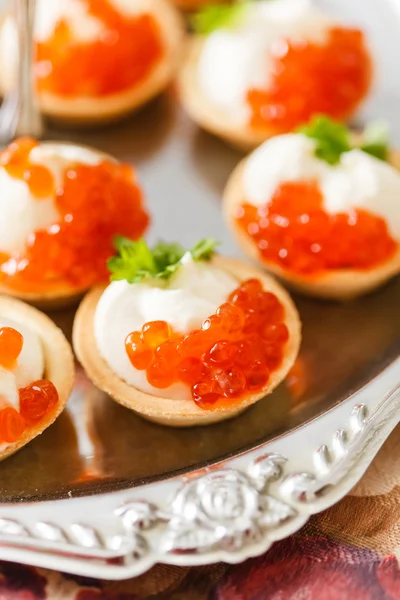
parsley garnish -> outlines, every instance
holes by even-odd
[[[300,127],[299,132],[316,141],[315,155],[325,161],[332,165],[338,164],[341,154],[351,149],[350,140],[350,134],[348,129],[342,124],[336,122],[325,116],[321,115],[313,118],[308,125]]]
[[[181,265],[181,260],[187,251],[177,243],[170,244],[163,242],[158,243],[151,250],[144,239],[134,241],[120,236],[115,239],[115,245],[117,252],[117,256],[110,258],[108,264],[112,281],[126,280],[130,283],[137,283],[146,278],[168,279]],[[218,243],[210,237],[200,241],[189,251],[194,261],[210,260]]]
[[[208,35],[218,29],[231,29],[240,24],[246,12],[253,3],[249,0],[238,0],[231,5],[221,4],[206,6],[194,15],[191,20],[192,27],[197,34],[204,35]]]
[[[210,260],[215,252],[215,247],[219,244],[212,238],[204,238],[195,244],[190,251],[192,257],[195,261],[202,260]]]
[[[313,118],[310,123],[299,128],[299,132],[316,141],[315,155],[321,159],[332,165],[339,164],[342,153],[350,151],[354,147],[358,147],[363,151],[381,160],[387,160],[388,154],[388,126],[382,122],[372,122],[365,129],[362,136],[362,143],[358,146],[353,146],[351,142],[351,134],[348,128],[344,125],[335,121],[324,115],[320,115]]]
[[[389,149],[389,128],[387,122],[383,121],[373,121],[366,126],[363,133],[363,142],[360,149],[377,158],[384,161],[388,161]]]

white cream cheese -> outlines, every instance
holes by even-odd
[[[15,254],[24,250],[29,235],[34,231],[45,229],[59,221],[60,217],[54,201],[54,196],[38,199],[32,195],[27,184],[23,181],[9,175],[4,167],[0,167],[0,251],[9,254]],[[62,184],[65,169],[75,162],[87,164],[98,164],[102,158],[101,154],[91,150],[69,144],[46,143],[33,148],[30,154],[30,160],[34,163],[47,167],[53,175],[56,189]]]
[[[285,134],[268,140],[249,156],[243,174],[243,194],[245,201],[255,206],[267,204],[280,184],[286,181],[298,181],[313,180],[317,182],[322,192],[324,209],[331,214],[342,212],[348,213],[355,208],[364,209],[384,219],[394,240],[400,241],[400,173],[391,165],[357,149],[342,154],[340,162],[333,166],[315,156],[315,141],[300,134]]]
[[[10,406],[19,411],[19,400],[18,389],[24,387],[35,381],[42,379],[44,372],[44,358],[43,351],[40,340],[37,334],[25,326],[14,321],[0,316],[0,328],[5,327],[10,327],[20,332],[24,339],[22,349],[14,369],[10,371],[0,367],[0,409]]]
[[[103,23],[88,12],[84,2],[80,0],[58,0],[51,2],[47,0],[37,0],[35,20],[35,37],[38,42],[46,42],[52,35],[58,23],[63,20],[67,23],[76,39],[84,42],[95,41],[100,36],[104,29]]]
[[[273,71],[273,61],[271,50],[278,53],[286,51],[284,38],[288,38],[323,44],[326,39],[328,30],[337,23],[312,4],[311,0],[263,0],[255,2],[242,21],[235,29],[220,29],[213,32],[205,39],[198,63],[198,84],[206,99],[217,107],[224,110],[239,123],[245,123],[249,120],[250,111],[247,101],[247,94],[250,89],[268,89]]]
[[[190,389],[182,384],[176,384],[166,389],[155,389],[147,380],[145,371],[136,370],[130,362],[125,349],[125,339],[132,331],[139,331],[146,322],[157,320],[167,321],[175,331],[184,334],[200,328],[204,320],[215,312],[218,307],[227,300],[228,296],[238,285],[238,281],[231,275],[207,262],[202,261],[194,262],[190,255],[186,253],[182,265],[166,285],[159,280],[133,284],[123,281],[112,282],[104,292],[97,305],[94,322],[95,336],[99,352],[114,372],[127,383],[142,391],[159,396],[176,399],[191,399]]]

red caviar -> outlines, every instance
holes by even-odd
[[[13,443],[19,440],[25,430],[31,426],[36,424],[44,417],[55,408],[59,399],[57,390],[54,385],[49,381],[44,379],[33,382],[29,386],[19,389],[19,412],[12,407],[8,406],[0,410],[0,443]],[[3,326],[0,330],[0,367],[9,370],[14,369],[23,346],[23,337],[18,331],[13,328]],[[4,396],[0,400],[5,401]]]
[[[25,423],[22,417],[13,407],[8,407],[0,410],[0,442],[13,443],[19,440],[25,430]]]
[[[0,165],[13,176],[25,180],[31,191],[37,198],[52,196],[61,219],[46,230],[38,230],[31,233],[23,253],[16,255],[0,254],[0,283],[21,292],[39,292],[55,289],[61,284],[76,288],[89,287],[108,278],[107,258],[113,254],[113,240],[116,234],[135,239],[141,237],[149,222],[149,218],[142,205],[142,195],[129,166],[105,160],[95,165],[73,163],[65,171],[62,185],[55,190],[51,172],[45,166],[33,172],[29,153],[39,143],[27,137],[13,142],[0,156]]]
[[[8,327],[0,327],[0,367],[8,370],[12,370],[16,367],[17,360],[22,350],[23,344],[23,336],[15,329]]]
[[[59,399],[57,390],[53,383],[47,380],[39,380],[32,383],[28,386],[19,390],[20,412],[26,424],[35,424],[41,419],[50,411],[54,409]]]
[[[40,380],[33,383],[26,387],[19,390],[19,412],[12,407],[7,407],[0,410],[0,442],[12,443],[18,441],[24,432],[41,421],[48,414],[53,411],[59,400],[58,393],[54,385],[49,380]]]
[[[34,139],[27,137],[18,140],[10,144],[0,155],[0,165],[4,167],[8,174],[13,177],[24,180],[29,187],[31,193],[38,199],[47,198],[55,192],[55,183],[51,172],[46,167],[30,162],[30,153],[38,144]]]
[[[338,120],[345,120],[352,114],[369,90],[372,78],[372,65],[371,58],[365,44],[363,33],[358,30],[335,27],[330,30],[326,43],[320,44],[296,40],[279,40],[271,50],[273,58],[272,80],[267,90],[253,89],[248,92],[248,101],[252,109],[251,124],[254,128],[271,128],[277,133],[289,131],[301,124],[309,121],[313,114],[325,114]]]
[[[237,208],[236,216],[241,228],[251,237],[258,247],[260,255],[265,261],[275,263],[285,269],[298,273],[309,275],[317,274],[332,269],[370,269],[390,259],[399,245],[391,238],[385,220],[362,209],[354,209],[348,213],[329,214],[323,210],[323,197],[318,185],[314,182],[300,181],[302,182],[285,182],[279,186],[269,204],[257,208],[248,204],[244,204]]]
[[[262,390],[268,382],[271,372],[279,368],[283,359],[285,345],[290,337],[285,322],[285,311],[280,301],[274,294],[264,291],[261,282],[254,278],[241,284],[230,296],[227,302],[221,305],[214,314],[204,321],[202,328],[185,335],[175,334],[166,321],[155,321],[144,324],[141,332],[137,331],[127,336],[125,343],[126,351],[134,368],[145,370],[149,383],[157,388],[165,388],[179,382],[191,387],[193,401],[201,408],[209,409],[217,402],[231,401]]]
[[[57,24],[51,36],[45,41],[36,44],[36,73],[39,90],[53,93],[64,96],[101,96],[121,92],[132,88],[144,80],[161,60],[164,50],[162,36],[158,23],[152,15],[146,13],[129,16],[117,10],[109,0],[78,0],[85,8],[89,16],[100,22],[103,30],[95,40],[86,41],[78,39],[66,19],[61,19]]]

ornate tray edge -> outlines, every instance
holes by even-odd
[[[398,422],[400,413],[400,358],[376,378],[346,401],[318,419],[278,440],[264,445],[214,467],[182,477],[120,492],[76,499],[18,505],[3,505],[0,509],[0,558],[92,577],[122,579],[140,574],[159,562],[177,565],[197,565],[221,561],[236,563],[266,551],[274,541],[284,538],[300,529],[312,515],[332,505],[344,496],[360,478],[385,440]]]

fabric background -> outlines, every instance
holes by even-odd
[[[188,600],[400,600],[400,569],[398,561],[400,554],[400,426],[390,437],[363,478],[347,497],[332,508],[316,516],[297,534],[276,544],[264,555],[233,566],[222,564],[193,568],[181,568],[159,565],[140,577],[122,582],[110,582],[86,579],[46,570],[27,567],[6,562],[0,563],[0,600]]]

